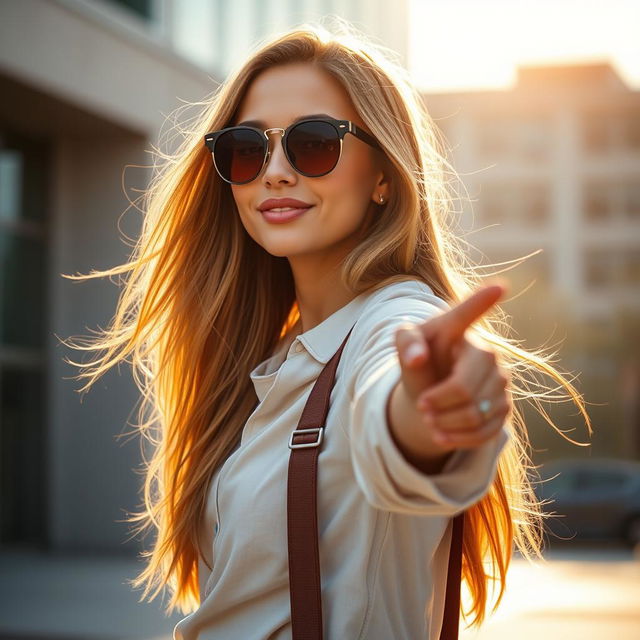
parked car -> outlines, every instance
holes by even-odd
[[[583,459],[561,459],[543,464],[539,469],[541,483],[534,483],[537,498],[551,501],[543,507],[544,511],[555,515],[545,518],[545,529],[549,534],[550,541],[560,540],[607,540],[623,542],[631,546],[640,545],[640,462],[611,458],[599,458]]]

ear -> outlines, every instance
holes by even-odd
[[[383,205],[387,203],[389,199],[391,191],[390,173],[386,166],[380,168],[376,174],[376,178],[375,186],[372,192],[371,198],[377,205]]]

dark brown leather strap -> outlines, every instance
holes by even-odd
[[[442,626],[439,640],[458,640],[458,635],[460,608],[461,569],[464,522],[464,511],[453,518],[452,531],[452,536],[448,567],[445,601]]]
[[[293,640],[323,640],[323,631],[317,511],[317,460],[323,439],[331,392],[334,384],[336,370],[345,345],[352,331],[352,327],[339,348],[320,373],[307,400],[298,424],[289,439],[290,457],[288,470],[287,507],[288,550],[292,635]],[[454,518],[452,539],[447,581],[444,618],[440,640],[457,640],[460,600],[460,570],[461,566],[463,513]]]

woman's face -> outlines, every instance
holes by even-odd
[[[322,260],[325,267],[331,266],[332,258],[339,261],[358,241],[358,230],[380,211],[379,195],[388,200],[388,185],[381,165],[383,154],[351,134],[345,134],[341,158],[331,173],[315,178],[303,176],[294,170],[285,156],[279,131],[269,133],[271,154],[267,164],[256,179],[244,185],[230,185],[243,224],[250,236],[272,255],[289,258],[293,265],[304,258]],[[261,121],[261,128],[280,127],[285,128],[300,116],[323,113],[338,119],[350,120],[365,128],[343,87],[327,73],[306,63],[295,63],[267,69],[254,79],[240,107],[234,125],[249,120]],[[300,216],[287,222],[270,222],[258,208],[267,199],[289,197],[313,205]]]

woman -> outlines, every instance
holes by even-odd
[[[139,427],[155,445],[145,481],[145,509],[132,519],[157,533],[147,566],[133,584],[157,595],[166,584],[172,595],[168,609],[190,614],[176,625],[173,638],[291,638],[286,521],[287,439],[321,370],[348,336],[338,367],[318,467],[318,519],[324,626],[327,638],[439,638],[453,516],[466,509],[462,574],[470,593],[473,624],[483,623],[489,579],[500,580],[499,604],[514,541],[522,552],[539,554],[542,514],[528,479],[527,433],[513,395],[533,396],[518,385],[527,370],[542,370],[566,389],[590,425],[580,394],[542,355],[521,349],[498,331],[506,321],[496,304],[505,291],[501,284],[486,286],[463,262],[463,252],[446,223],[450,204],[434,125],[402,69],[349,28],[333,35],[321,27],[305,25],[263,44],[207,101],[181,146],[156,173],[147,194],[144,229],[130,263],[97,276],[131,271],[113,324],[93,347],[107,350],[82,376],[93,380],[131,352],[149,416]],[[485,574],[485,556],[490,555],[498,575]]]

